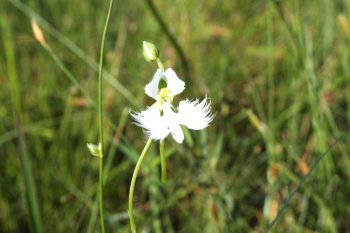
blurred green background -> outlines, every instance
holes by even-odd
[[[128,189],[134,167],[146,139],[141,129],[132,123],[129,110],[142,110],[153,102],[144,93],[144,87],[151,79],[158,66],[146,62],[142,55],[142,40],[152,41],[160,48],[160,55],[166,67],[172,67],[186,84],[186,91],[174,100],[210,97],[216,118],[205,131],[191,131],[183,144],[177,144],[170,136],[166,141],[166,151],[168,158],[168,181],[165,185],[160,182],[160,172],[158,147],[156,142],[143,164],[137,183],[134,202],[136,223],[140,232],[181,232],[185,233],[208,232],[264,232],[305,175],[309,175],[274,226],[271,232],[350,232],[350,166],[348,129],[350,121],[350,58],[350,2],[345,0],[289,1],[262,1],[252,0],[218,1],[185,0],[165,1],[158,0],[130,1],[115,0],[106,41],[104,86],[105,136],[106,143],[104,201],[107,232],[130,232],[127,211]],[[25,164],[28,158],[35,186],[42,232],[99,232],[97,193],[99,160],[89,154],[85,143],[98,143],[97,93],[99,52],[102,32],[109,1],[89,1],[67,0],[54,1],[32,0],[9,0],[0,2],[0,208],[0,232],[33,232],[33,222],[26,198],[26,188],[30,179]],[[31,22],[33,18],[41,28],[48,45],[46,49],[33,37]],[[311,174],[310,169],[325,154]]]

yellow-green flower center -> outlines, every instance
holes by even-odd
[[[157,97],[157,101],[161,106],[165,102],[172,104],[173,99],[174,95],[172,94],[171,90],[170,90],[166,88],[162,88],[159,92],[158,96]]]

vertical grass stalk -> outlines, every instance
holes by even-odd
[[[22,126],[22,120],[25,118],[22,109],[20,86],[18,79],[16,64],[16,58],[15,47],[10,24],[5,13],[0,6],[0,28],[3,35],[4,51],[6,62],[7,71],[11,100],[12,102],[16,128],[19,138],[19,157],[21,165],[22,175],[24,180],[26,204],[28,209],[32,233],[42,233],[42,224],[37,197],[36,188],[30,161],[30,159],[25,136]]]
[[[162,183],[166,183],[167,178],[166,169],[166,160],[164,146],[164,140],[161,140],[159,145],[160,145],[159,149],[160,151],[161,167],[161,177]]]
[[[26,142],[25,135],[22,128],[22,124],[19,116],[16,116],[16,125],[17,131],[19,135],[20,160],[22,173],[24,181],[25,187],[25,193],[29,214],[31,226],[34,233],[42,233],[42,224],[37,197],[36,188],[33,175],[32,169],[30,164],[30,160]]]
[[[137,176],[142,162],[147,154],[147,152],[152,142],[152,140],[153,139],[149,138],[138,160],[133,173],[131,182],[130,186],[129,195],[129,204],[128,208],[129,208],[128,212],[130,221],[130,225],[132,233],[136,233],[136,227],[134,219],[133,210],[133,200],[134,192],[136,181]]]
[[[99,65],[99,70],[98,93],[98,118],[99,130],[100,142],[101,148],[100,146],[100,150],[99,177],[99,200],[100,218],[100,222],[101,232],[104,233],[105,231],[104,219],[103,196],[103,157],[104,153],[103,130],[103,76],[102,78],[103,70],[103,59],[105,43],[107,30],[110,17],[111,11],[113,4],[113,0],[110,0],[108,11],[106,19],[102,36]]]

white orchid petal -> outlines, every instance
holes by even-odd
[[[175,141],[181,144],[183,142],[184,138],[184,134],[179,124],[172,124],[170,128],[169,129],[171,134]]]
[[[172,111],[172,110],[169,104],[165,103],[163,107],[164,117],[166,120],[168,127],[169,130],[172,136],[176,142],[181,143],[182,143],[184,139],[184,135],[179,123],[178,118],[178,114]]]
[[[179,104],[178,113],[178,117],[179,123],[186,126],[187,128],[195,130],[200,130],[206,128],[213,119],[214,117],[215,116],[211,114],[210,102],[209,102],[206,97],[200,104],[198,100],[196,100],[192,102],[188,100],[182,101]]]
[[[150,97],[156,100],[159,91],[158,86],[160,80],[164,74],[163,70],[157,69],[156,73],[154,74],[153,78],[150,83],[148,83],[145,87],[145,93]]]
[[[185,83],[181,80],[180,80],[176,74],[173,69],[169,68],[165,71],[165,77],[167,84],[167,88],[171,91],[174,96],[181,93],[185,88]]]
[[[210,101],[206,98],[200,102],[197,100],[193,101],[187,100],[180,102],[177,113],[173,111],[172,101],[174,96],[181,93],[185,88],[185,83],[179,79],[173,69],[169,68],[164,72],[161,68],[157,70],[152,79],[145,87],[145,93],[150,97],[157,101],[154,105],[141,112],[129,112],[135,121],[135,124],[143,128],[146,134],[151,138],[157,140],[161,140],[171,134],[175,141],[179,143],[182,143],[184,139],[184,134],[181,128],[181,124],[190,129],[199,130],[206,128],[215,116],[211,112]],[[159,84],[162,79],[166,82],[166,89],[163,85],[161,90],[159,90]]]
[[[153,107],[150,107],[146,110],[138,113],[136,112],[130,112],[131,116],[133,117],[136,122],[137,125],[143,128],[148,136],[153,139],[157,140],[161,140],[165,138],[169,133],[170,132],[167,125],[167,120],[163,117],[162,117],[158,108],[151,106]]]

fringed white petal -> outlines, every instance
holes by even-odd
[[[210,101],[206,98],[200,102],[198,100],[192,101],[189,100],[181,101],[178,108],[178,113],[175,113],[172,109],[172,105],[167,100],[172,98],[174,96],[181,93],[185,88],[185,83],[179,79],[175,72],[170,67],[164,72],[160,69],[157,70],[153,77],[152,81],[145,86],[145,93],[150,97],[158,101],[157,103],[146,110],[141,112],[130,112],[131,116],[135,119],[137,125],[143,128],[147,135],[151,138],[157,140],[161,140],[168,136],[169,132],[177,143],[182,143],[184,139],[184,135],[180,125],[183,125],[190,129],[199,130],[206,128],[215,116],[211,112]],[[166,99],[167,96],[159,97],[159,82],[163,79],[166,83],[166,93],[170,92],[171,97]],[[161,97],[161,101],[157,99]]]
[[[159,109],[153,106],[152,106],[147,109],[147,110],[140,112],[130,112],[131,115],[136,122],[136,124],[144,129],[146,134],[151,138],[155,140],[161,140],[165,138],[169,133],[170,132],[167,126],[168,122],[165,118],[161,116]]]
[[[167,84],[167,88],[171,91],[174,96],[181,93],[185,88],[185,83],[181,80],[180,80],[176,74],[173,69],[169,68],[165,71],[165,77]]]
[[[198,100],[192,101],[192,102],[188,100],[182,101],[179,103],[178,114],[179,123],[186,126],[187,128],[195,130],[200,130],[206,128],[212,120],[213,120],[214,116],[211,112],[210,102],[206,97],[200,104]]]
[[[150,97],[156,100],[157,99],[158,91],[159,93],[158,86],[159,82],[164,74],[163,70],[157,69],[156,73],[154,74],[153,78],[150,83],[148,83],[145,87],[145,93]]]

